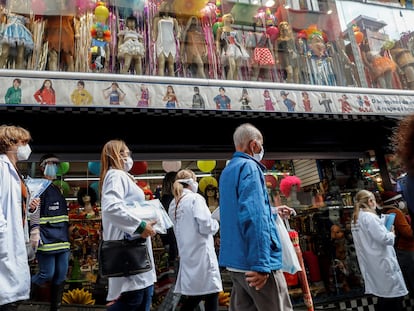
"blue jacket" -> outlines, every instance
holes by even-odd
[[[265,183],[264,172],[265,167],[247,154],[240,152],[235,152],[231,160],[222,172],[219,183],[220,203],[220,243],[219,266],[247,271],[268,272],[281,269],[282,263],[281,244],[272,213]]]

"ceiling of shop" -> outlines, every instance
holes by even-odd
[[[241,123],[250,122],[258,127],[264,135],[265,159],[319,159],[352,157],[358,158],[368,150],[389,150],[388,138],[398,119],[379,115],[341,115],[294,113],[270,113],[254,111],[234,111],[148,109],[124,108],[113,108],[18,106],[0,106],[0,117],[1,123],[20,125],[30,130],[33,138],[31,144],[33,152],[30,161],[37,161],[45,153],[54,153],[64,161],[70,162],[71,167],[67,176],[86,176],[88,161],[99,161],[101,148],[108,140],[119,138],[125,140],[129,147],[134,153],[134,161],[148,161],[148,173],[165,174],[162,164],[162,160],[182,160],[182,169],[187,167],[197,171],[197,160],[219,159],[215,174],[221,171],[234,150],[232,139],[234,129]]]
[[[255,111],[221,111],[182,109],[150,109],[122,108],[54,107],[22,107],[2,106],[0,110],[0,120],[4,123],[21,125],[30,130],[33,137],[32,146],[35,159],[44,153],[51,152],[59,154],[65,160],[99,160],[100,149],[109,139],[122,138],[134,153],[135,160],[186,160],[203,159],[207,156],[213,159],[228,159],[233,151],[232,136],[234,129],[243,122],[251,122],[259,128],[264,135],[266,154],[288,153],[361,152],[371,149],[387,148],[389,136],[398,119],[379,115],[345,115],[290,113],[270,113]]]

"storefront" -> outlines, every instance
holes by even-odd
[[[345,280],[331,268],[339,245],[331,235],[332,225],[338,225],[346,237],[352,195],[361,185],[373,190],[394,188],[389,165],[389,137],[399,118],[413,111],[413,11],[396,3],[341,1],[278,1],[271,3],[260,1],[189,1],[185,0],[149,1],[115,0],[102,3],[94,1],[10,0],[4,2],[4,38],[0,62],[0,82],[5,86],[0,93],[0,123],[17,124],[29,129],[33,137],[33,154],[22,170],[31,176],[38,174],[36,163],[44,153],[53,152],[70,165],[60,178],[69,199],[75,204],[77,191],[97,181],[88,164],[98,162],[102,145],[111,138],[123,138],[134,153],[134,161],[147,163],[136,175],[155,193],[159,181],[148,178],[164,174],[163,161],[177,161],[199,173],[198,161],[216,161],[217,165],[207,173],[217,180],[233,151],[232,135],[236,126],[243,122],[254,123],[263,132],[268,172],[280,180],[284,173],[300,175],[303,183],[297,217],[291,223],[301,236],[301,248],[309,256],[308,276],[315,301],[333,301],[362,294],[359,276]],[[324,200],[324,205],[315,206],[313,199],[327,177],[336,194]],[[15,25],[24,26],[28,35],[18,43],[7,37]],[[301,303],[300,286],[292,279],[291,290],[295,303]],[[312,166],[310,178],[302,167],[308,163]],[[99,219],[85,226],[99,226]],[[78,265],[85,265],[86,258],[82,257]],[[170,43],[162,42],[160,38],[170,38]],[[349,263],[355,266],[356,260],[348,258]],[[80,182],[68,178],[84,178]]]

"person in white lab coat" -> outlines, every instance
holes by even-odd
[[[374,295],[378,297],[378,301],[376,307],[376,311],[403,311],[403,298],[408,292],[396,255],[394,247],[395,234],[393,228],[389,232],[385,226],[383,221],[376,213],[376,201],[375,196],[372,192],[365,190],[360,190],[356,195],[351,229],[356,251],[358,261],[365,285],[365,293]]]
[[[9,125],[2,125],[0,128],[0,285],[0,311],[16,311],[20,302],[29,298],[31,281],[30,271],[28,261],[28,255],[26,245],[29,241],[29,233],[27,217],[29,205],[26,208],[26,202],[30,202],[30,208],[35,208],[41,202],[37,198],[34,206],[32,205],[35,200],[30,200],[30,195],[28,190],[24,183],[21,175],[17,168],[17,162],[27,160],[31,153],[29,142],[31,138],[30,132],[22,127]]]
[[[147,244],[148,250],[152,250],[151,237],[157,233],[153,227],[156,221],[145,221],[140,218],[140,213],[139,208],[134,208],[129,205],[134,202],[138,203],[145,201],[145,196],[143,191],[136,183],[133,177],[127,172],[133,167],[133,162],[130,151],[124,141],[120,140],[110,140],[104,146],[101,153],[101,163],[100,180],[103,240],[122,240],[125,236],[134,237],[138,234],[147,240]],[[110,301],[107,306],[107,311],[124,311],[122,310],[146,311],[150,311],[154,283],[156,279],[154,260],[152,251],[150,251],[152,270],[142,273],[125,277],[108,277],[108,291],[107,300]]]
[[[218,311],[218,304],[219,292],[223,290],[221,276],[215,251],[213,236],[219,229],[219,224],[217,220],[213,219],[210,211],[203,196],[197,192],[198,186],[195,173],[189,169],[178,171],[173,187],[174,200],[171,201],[169,208],[169,215],[173,223],[174,232],[176,236],[179,256],[179,267],[174,292],[183,295],[188,296],[179,310],[184,311],[193,311],[201,301],[204,300],[205,311]]]

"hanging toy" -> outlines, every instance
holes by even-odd
[[[105,68],[105,64],[109,58],[109,43],[111,40],[111,34],[108,25],[104,24],[109,16],[109,11],[103,2],[98,2],[94,12],[95,16],[96,23],[92,27],[90,32],[92,39],[90,51],[90,67],[94,72],[101,71]]]
[[[92,39],[90,51],[90,68],[95,71],[103,70],[105,66],[105,62],[108,56],[109,52],[109,43],[111,39],[111,35],[108,26],[98,22],[92,26],[91,33]]]

